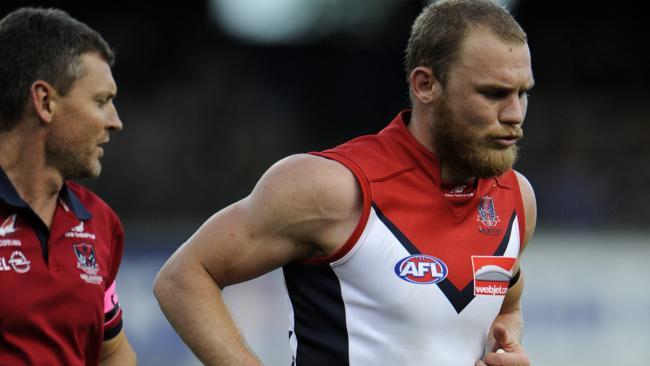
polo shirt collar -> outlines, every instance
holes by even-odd
[[[75,194],[68,186],[67,184],[64,184],[60,193],[60,197],[69,207],[72,210],[79,220],[89,220],[93,216],[86,208]]]
[[[13,185],[2,168],[0,168],[0,198],[8,204],[16,207],[27,208],[29,207],[18,194]]]
[[[29,206],[20,196],[2,168],[0,166],[0,199],[11,206],[31,209]],[[64,182],[64,184],[59,194],[59,196],[63,201],[71,210],[79,220],[87,220],[93,217],[70,188]]]

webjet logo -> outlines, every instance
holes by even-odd
[[[516,258],[512,257],[490,256],[472,256],[472,260],[474,276],[474,295],[505,296],[509,287],[509,283],[512,277]]]
[[[441,282],[447,277],[448,269],[445,263],[441,260],[432,256],[420,254],[417,254],[401,259],[395,266],[394,270],[396,275],[400,278],[408,282],[419,284],[428,284]]]

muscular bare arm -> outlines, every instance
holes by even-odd
[[[162,268],[155,282],[154,291],[162,310],[176,331],[202,362],[208,365],[259,365],[258,361],[243,340],[221,297],[221,288],[254,278],[294,260],[331,254],[344,242],[356,226],[361,210],[361,194],[353,174],[340,164],[323,158],[306,155],[297,155],[278,162],[265,173],[249,196],[217,213],[204,223],[192,237],[178,249]]]
[[[521,298],[524,287],[524,274],[518,259],[515,270],[520,270],[520,276],[516,284],[508,290],[499,314],[494,321],[488,337],[488,344],[487,348],[491,351],[486,354],[483,360],[476,362],[477,366],[493,365],[516,366],[528,366],[530,363],[524,349],[520,344],[523,327],[523,321],[521,309]],[[520,253],[520,257],[534,232],[537,220],[535,195],[531,185],[524,176],[516,172],[522,196],[525,211],[526,223],[524,241]],[[500,349],[506,353],[495,353]]]

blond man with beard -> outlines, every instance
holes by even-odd
[[[168,260],[156,280],[155,293],[167,318],[196,355],[208,365],[256,365],[261,364],[246,346],[221,298],[222,288],[253,278],[282,266],[291,306],[290,344],[294,365],[530,365],[521,343],[522,321],[520,300],[524,284],[519,258],[536,225],[536,205],[532,187],[522,175],[513,171],[527,105],[527,92],[534,86],[526,34],[506,10],[487,0],[448,0],[426,7],[414,22],[405,61],[413,109],[400,112],[388,126],[375,135],[363,136],[324,152],[292,156],[278,162],[265,173],[249,196],[216,213]]]

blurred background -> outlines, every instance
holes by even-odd
[[[427,0],[211,0],[176,2],[135,2],[19,1],[1,0],[0,15],[24,5],[59,7],[98,30],[119,53],[113,72],[120,89],[116,103],[126,128],[107,146],[101,179],[84,182],[106,200],[122,218],[127,234],[127,247],[118,283],[127,332],[143,365],[199,365],[165,321],[151,293],[153,277],[170,254],[211,214],[248,194],[261,174],[276,161],[290,154],[326,149],[356,136],[379,131],[401,110],[410,106],[401,60],[411,24]],[[648,288],[650,249],[650,54],[647,44],[646,13],[630,5],[599,7],[588,1],[568,9],[559,2],[519,0],[508,3],[529,36],[536,82],[531,98],[518,169],[526,175],[536,189],[539,211],[537,232],[525,256],[527,289],[524,295],[525,343],[534,365],[643,365],[650,356],[650,292]],[[289,365],[288,346],[285,338],[287,323],[281,275],[274,272],[259,279],[227,289],[228,301],[251,346],[268,365]]]

